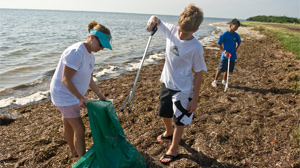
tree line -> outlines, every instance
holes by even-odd
[[[296,18],[289,17],[285,16],[273,16],[257,15],[259,16],[250,17],[245,20],[249,21],[253,21],[264,22],[268,22],[285,23],[300,23],[300,19]]]

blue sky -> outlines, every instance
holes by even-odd
[[[300,13],[299,8],[300,4],[300,0],[104,0],[34,0],[1,0],[0,8],[34,9],[68,10],[87,11],[119,12],[132,13],[157,14],[179,15],[189,3],[195,3],[195,5],[203,9],[205,17],[234,18],[245,19],[252,16],[261,15],[287,16],[300,18]]]

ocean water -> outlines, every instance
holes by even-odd
[[[88,35],[87,26],[93,19],[110,28],[112,35],[112,43],[113,51],[105,50],[95,53],[95,77],[98,81],[107,78],[115,77],[124,72],[138,69],[149,37],[150,33],[145,30],[146,24],[151,15],[147,14],[114,13],[102,12],[68,11],[40,10],[0,9],[0,112],[13,106],[23,105],[49,98],[49,86],[51,78],[59,60],[62,52],[70,45],[79,41],[84,41]],[[193,35],[202,42],[203,46],[208,45],[210,41],[216,40],[219,35],[215,33],[216,27],[211,24],[213,23],[230,21],[230,19],[216,18],[205,18],[199,30]],[[150,64],[154,64],[159,60],[164,58],[165,41],[157,32],[152,39],[144,65]],[[177,26],[178,16],[157,15],[164,22],[176,24]]]

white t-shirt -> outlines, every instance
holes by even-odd
[[[178,30],[177,26],[170,24],[161,22],[158,26],[158,30],[166,39],[166,52],[165,63],[160,80],[164,83],[168,89],[180,91],[188,94],[193,92],[193,72],[207,71],[207,68],[204,60],[203,53],[203,48],[201,43],[195,37],[191,40],[180,40],[178,34]]]
[[[82,42],[79,42],[72,45],[65,50],[62,54],[51,82],[50,87],[51,99],[53,103],[57,106],[68,106],[76,104],[80,104],[78,98],[74,95],[66,88],[62,82],[63,68],[64,65],[77,71],[72,78],[72,82],[73,82],[75,86],[81,94],[81,95],[85,95],[90,83],[91,75],[94,70],[95,57],[93,53],[90,54]]]

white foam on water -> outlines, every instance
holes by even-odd
[[[0,109],[6,108],[11,106],[20,105],[25,105],[43,100],[49,98],[50,91],[39,91],[35,93],[25,97],[18,98],[14,97],[10,97],[0,100]],[[142,60],[141,58],[138,62],[126,64],[125,65],[121,67],[113,66],[109,66],[105,68],[99,72],[95,73],[94,74],[93,80],[97,83],[98,83],[99,76],[100,77],[108,75],[111,77],[115,77],[119,74],[118,70],[133,71],[139,69]],[[208,47],[211,42],[216,42],[222,33],[227,30],[228,26],[217,25],[213,25],[216,26],[215,31],[211,31],[211,36],[205,37],[202,39],[200,41],[204,47]],[[160,53],[155,53],[148,56],[147,55],[143,65],[155,64],[158,60],[163,59],[164,59],[165,55],[165,52],[158,52]],[[34,82],[40,83],[38,82],[42,82],[38,80]]]
[[[165,54],[166,53],[156,53],[148,56],[150,57],[147,59],[145,59],[144,65],[146,65],[153,64],[159,60],[164,58]]]
[[[98,83],[98,79],[94,77],[93,76],[93,81],[97,84]]]
[[[227,30],[227,28],[222,26],[222,27],[219,26],[215,28],[215,31],[212,31],[211,36],[204,37],[204,38],[200,40],[201,44],[204,46],[208,45],[213,42],[216,42],[219,38],[221,34]]]
[[[217,26],[216,29],[218,31],[213,31],[212,34],[214,35],[218,35],[218,36],[222,34],[224,32],[228,30],[228,27],[226,26]]]
[[[145,59],[143,65],[143,66],[146,65],[153,64],[157,62],[159,60],[164,58],[165,54],[166,53],[154,53],[156,54],[152,54],[146,57],[149,57]],[[140,68],[142,59],[139,62],[135,63],[129,63],[125,68],[126,71],[132,71],[136,70]]]
[[[22,98],[16,98],[16,100],[15,104],[18,105],[24,105],[35,102],[43,100],[48,98],[50,93],[49,89],[48,91],[43,91],[45,92],[39,91],[29,96]]]
[[[8,106],[12,105],[15,100],[15,98],[14,97],[10,97],[2,100],[0,100],[0,108],[8,107]]]
[[[141,59],[139,62],[135,63],[130,63],[128,64],[123,68],[127,71],[132,71],[136,70],[140,67],[141,61]]]
[[[101,71],[94,74],[95,77],[99,77],[104,76],[107,74],[115,73],[113,72],[118,68],[115,66],[109,66],[108,70],[107,68],[106,68]]]
[[[0,108],[4,108],[13,105],[25,105],[36,102],[46,99],[49,97],[50,91],[46,91],[42,92],[43,91],[39,91],[31,95],[24,97],[19,98],[11,97],[4,99],[0,100]]]

